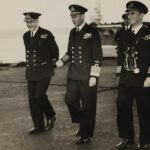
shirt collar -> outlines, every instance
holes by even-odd
[[[130,25],[127,25],[124,27],[125,29],[126,30],[130,29]]]
[[[132,32],[135,34],[137,34],[139,30],[140,30],[143,25],[144,24],[140,24],[134,28],[132,26]]]
[[[33,32],[33,36],[34,36],[39,28],[39,25],[34,31],[30,31]],[[32,32],[31,35],[32,37]]]
[[[84,22],[83,24],[76,28],[79,29],[80,32],[86,23]]]

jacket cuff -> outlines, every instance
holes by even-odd
[[[101,66],[100,68],[98,64],[94,64],[96,65],[91,66],[90,76],[99,77],[100,75]]]
[[[101,62],[99,60],[95,60],[94,62],[93,60],[93,65],[99,65],[97,66],[101,67]]]
[[[62,60],[64,64],[69,60],[69,56],[70,55],[66,54],[60,59]]]

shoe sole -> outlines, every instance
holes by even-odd
[[[45,128],[45,131],[49,131],[50,130],[54,127],[56,121],[56,117],[53,121],[53,125],[52,123],[51,127],[47,128]]]
[[[37,132],[32,132],[34,133],[30,132],[32,133],[28,132],[29,135],[33,135],[40,134],[45,132],[45,129]]]
[[[51,130],[54,126],[53,124],[51,127],[45,129],[45,131],[47,131]]]
[[[91,142],[91,139],[86,140],[88,141],[83,141],[81,142],[77,141],[76,143],[77,145],[88,144]]]
[[[115,148],[120,149],[124,149],[129,148],[136,147],[135,144],[128,144],[127,146],[121,147],[115,146]]]

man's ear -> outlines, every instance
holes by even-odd
[[[140,13],[140,18],[143,19],[144,15],[144,13]]]
[[[39,19],[36,19],[36,23],[38,24],[39,23]]]
[[[85,14],[81,14],[81,18],[84,19],[85,18]]]

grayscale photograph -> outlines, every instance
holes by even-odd
[[[15,0],[11,1],[7,0],[1,0],[0,11],[1,22],[0,29],[0,150],[150,150],[150,0]]]

